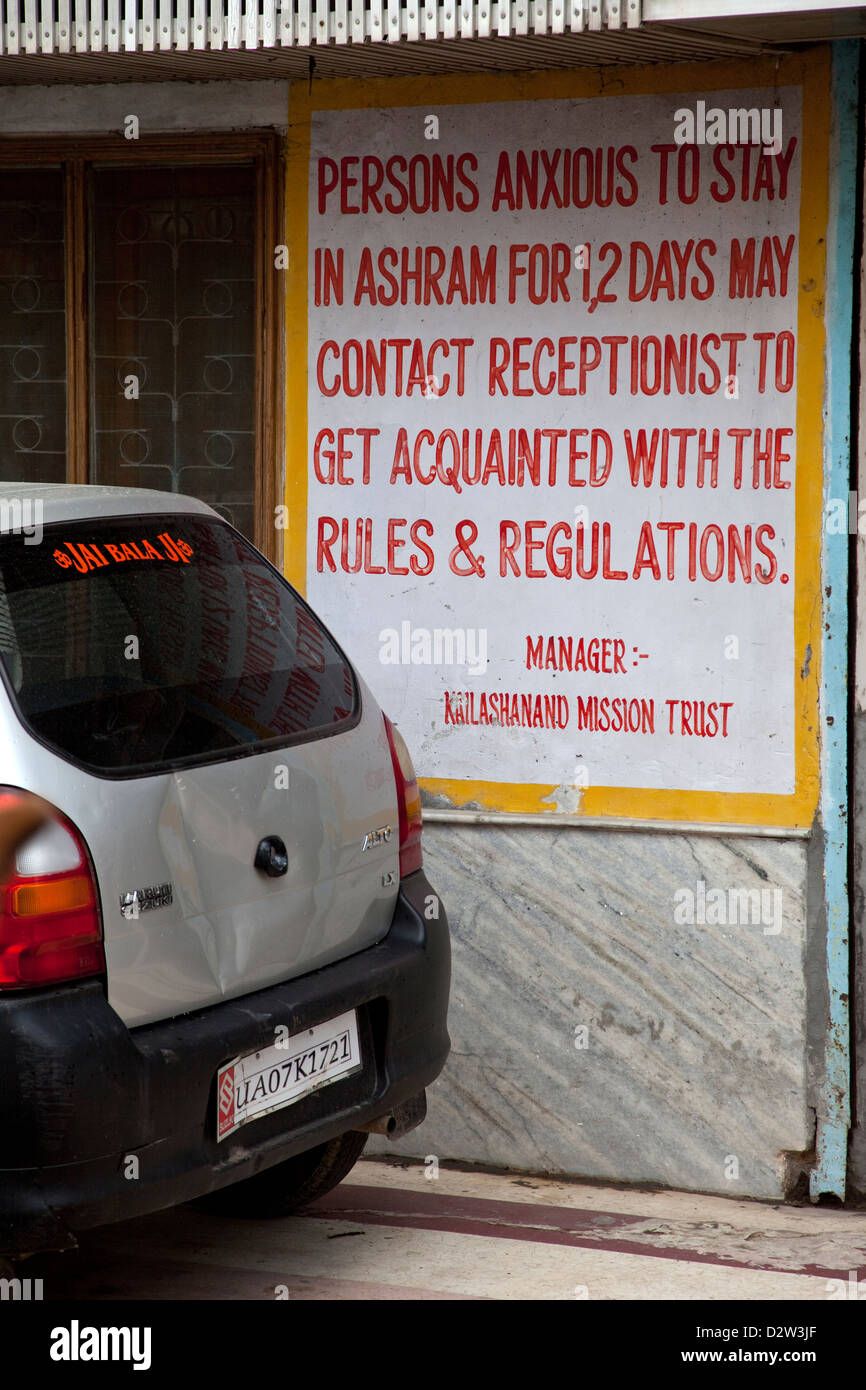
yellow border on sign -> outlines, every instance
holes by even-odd
[[[585,788],[579,813],[589,819],[616,818],[807,828],[813,823],[819,796],[818,712],[820,671],[821,551],[823,512],[824,283],[829,208],[830,52],[825,45],[788,57],[728,62],[544,72],[371,79],[293,80],[290,85],[285,233],[290,253],[286,284],[287,421],[286,494],[289,522],[285,551],[286,578],[305,593],[308,465],[307,415],[308,201],[311,115],[318,110],[415,107],[433,109],[454,104],[582,98],[601,98],[670,92],[711,94],[714,90],[782,86],[802,87],[802,161],[797,338],[795,651],[791,678],[795,681],[796,753],[795,791],[791,796],[596,786]],[[421,779],[425,791],[448,800],[452,807],[539,814],[539,822],[554,813],[552,785]]]

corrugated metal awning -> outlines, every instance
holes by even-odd
[[[866,34],[866,7],[845,1],[815,9],[792,8],[771,0],[511,0],[0,0],[0,82],[7,84],[307,76],[313,66],[317,76],[498,71],[665,62],[753,55],[843,35]]]

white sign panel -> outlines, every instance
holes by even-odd
[[[795,680],[797,321],[802,144],[800,87],[452,106],[431,117],[421,108],[313,111],[309,171],[307,591],[408,741],[421,777],[439,781],[553,787],[540,809],[574,811],[589,787],[792,795],[796,786]]]

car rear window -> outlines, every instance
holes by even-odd
[[[336,733],[358,721],[358,689],[349,663],[311,611],[267,561],[231,527],[216,519],[176,514],[158,517],[124,517],[46,526],[39,545],[18,534],[0,538],[0,660],[20,718],[39,739],[73,762],[106,776],[123,777],[246,754]]]

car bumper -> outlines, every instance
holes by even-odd
[[[402,882],[391,930],[379,944],[314,973],[203,1010],[129,1031],[108,1003],[99,981],[0,997],[0,1255],[75,1246],[75,1232],[177,1204],[245,1178],[305,1150],[402,1108],[438,1076],[448,1056],[447,1008],[450,979],[450,945],[446,912],[421,871]],[[216,1078],[219,1067],[233,1058],[271,1045],[281,1024],[293,1034],[357,1008],[364,1068],[327,1085],[283,1109],[256,1119],[217,1143]],[[424,906],[435,900],[439,917],[428,921]]]

